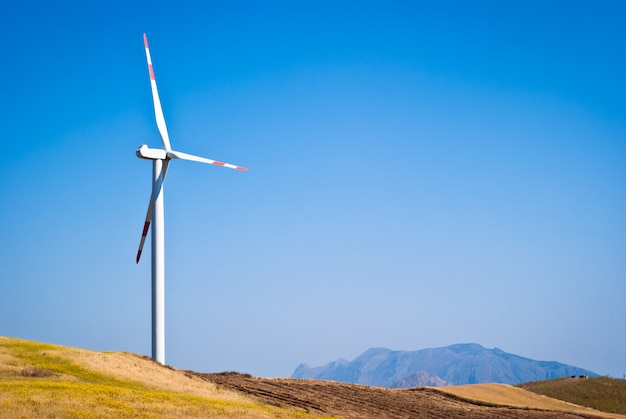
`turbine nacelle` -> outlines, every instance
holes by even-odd
[[[151,160],[165,160],[167,157],[167,152],[163,149],[158,149],[150,148],[145,144],[144,144],[138,148],[136,152],[137,157],[144,159]]]

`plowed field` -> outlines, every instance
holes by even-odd
[[[283,407],[294,407],[310,413],[335,416],[351,419],[372,418],[552,418],[598,418],[607,416],[599,412],[575,412],[576,408],[572,407],[572,412],[538,409],[530,407],[508,407],[481,401],[469,401],[464,398],[432,388],[390,389],[316,380],[284,379],[264,379],[236,373],[205,374],[188,372],[223,388],[234,390],[253,396],[266,403]]]

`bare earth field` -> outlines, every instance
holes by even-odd
[[[149,358],[128,353],[110,352],[105,353],[4,337],[0,337],[0,418],[61,418],[92,417],[165,418],[169,417],[226,418],[396,418],[626,418],[621,415],[604,413],[536,394],[516,387],[494,384],[438,388],[390,389],[316,380],[280,379],[265,379],[237,373],[206,374],[179,370],[157,364]]]
[[[317,380],[283,379],[265,379],[237,373],[203,374],[189,372],[221,387],[254,396],[265,403],[283,407],[296,407],[307,412],[353,419],[362,418],[553,418],[625,418],[625,416],[604,413],[541,396],[511,386],[494,384],[485,385],[450,387],[439,389],[425,387],[410,389],[389,389]]]

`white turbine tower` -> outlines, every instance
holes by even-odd
[[[157,126],[164,149],[149,148],[145,143],[135,152],[139,158],[147,159],[153,161],[152,191],[139,247],[135,261],[139,262],[150,224],[152,224],[152,358],[161,364],[165,364],[165,335],[164,260],[164,227],[163,204],[163,186],[170,160],[175,159],[187,160],[226,167],[238,170],[246,171],[246,168],[172,150],[159,98],[146,35],[144,33],[144,42],[149,72]]]

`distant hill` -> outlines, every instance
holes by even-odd
[[[593,377],[598,375],[587,370],[553,361],[538,361],[505,352],[497,348],[488,349],[474,343],[470,343],[413,351],[396,351],[383,348],[373,348],[369,349],[352,361],[338,360],[323,366],[312,368],[305,364],[298,366],[292,376],[294,378],[308,378],[329,380],[374,386],[395,387],[399,383],[409,382],[412,375],[423,372],[452,384],[467,384],[490,383],[516,384],[531,381],[535,381],[581,374]]]
[[[626,380],[621,380],[607,377],[585,378],[579,378],[567,378],[552,380],[546,380],[538,382],[530,382],[519,385],[520,388],[542,395],[580,405],[589,407],[606,412],[615,413],[626,415]]]

